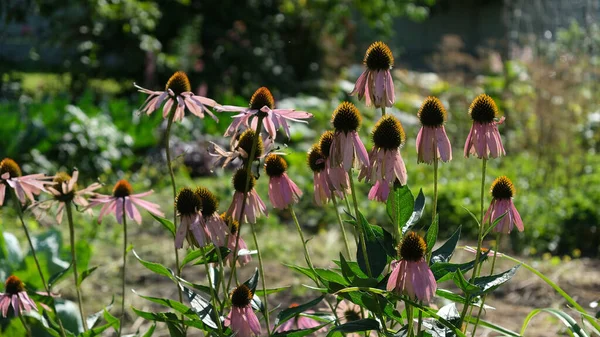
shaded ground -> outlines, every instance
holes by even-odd
[[[291,286],[288,290],[269,296],[270,308],[280,307],[285,308],[292,302],[302,302],[319,295],[302,284],[313,285],[309,279],[292,271],[281,263],[305,265],[299,238],[291,228],[265,229],[259,238],[265,263],[267,288]],[[485,313],[484,319],[518,332],[525,318],[534,308],[551,307],[567,310],[564,300],[540,279],[521,267],[514,279],[494,293],[486,303],[496,308]],[[551,279],[556,282],[576,300],[591,312],[590,303],[600,299],[600,260],[580,259],[567,261],[553,260],[533,262],[527,259],[529,263],[541,270]],[[107,237],[95,243],[96,251],[92,264],[100,264],[101,268],[84,283],[85,304],[87,313],[99,310],[110,298],[115,289],[120,289],[120,251],[114,247],[121,247],[120,237],[116,235],[117,241]],[[130,230],[133,246],[141,258],[170,266],[174,265],[172,243],[165,237],[163,228],[131,225]],[[176,287],[172,282],[147,270],[129,254],[127,285],[141,294],[176,299]],[[307,236],[313,261],[319,267],[333,267],[332,259],[338,259],[342,244],[337,230]],[[533,319],[526,331],[526,336],[548,336],[567,335],[559,321],[550,316],[540,315]],[[132,293],[127,293],[127,303],[139,309],[149,311],[168,311],[163,308],[147,301]],[[184,272],[184,278],[196,283],[205,283],[204,267],[191,265]],[[129,313],[125,333],[133,333],[137,330],[144,331],[149,327],[149,323]],[[258,265],[255,258],[252,263],[240,269],[240,279],[246,279]],[[61,291],[65,297],[73,297],[69,282],[63,282]],[[501,258],[498,263],[499,269],[506,270],[515,264]],[[461,251],[452,258],[455,263],[472,257]],[[169,336],[166,328],[160,325],[153,336]],[[498,335],[482,328],[477,331],[477,336],[493,336]],[[449,280],[440,287],[456,290],[453,283]],[[203,336],[200,332],[190,330],[189,336]],[[441,307],[444,303],[438,298],[434,304]],[[251,245],[251,235],[246,234],[246,241]],[[112,312],[118,316],[117,304]]]

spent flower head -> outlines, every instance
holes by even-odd
[[[481,94],[473,100],[469,108],[469,114],[473,121],[471,129],[465,143],[464,152],[464,156],[468,157],[475,154],[478,158],[496,158],[506,154],[504,149],[497,125],[503,123],[504,117],[498,120],[498,109],[493,99],[489,95]]]
[[[390,71],[394,64],[394,58],[390,49],[385,43],[378,41],[370,45],[365,54],[363,62],[367,67],[357,80],[354,88],[350,94],[353,95],[358,94],[359,100],[365,98],[367,107],[373,105],[377,108],[384,107],[392,107],[395,101],[395,94],[392,76]]]
[[[451,145],[445,130],[444,124],[447,119],[447,112],[440,100],[435,97],[427,97],[420,107],[417,115],[422,126],[417,136],[416,144],[418,157],[416,162],[430,164],[439,159],[446,162],[452,159],[452,152]]]
[[[37,307],[34,301],[30,299],[25,289],[24,283],[16,276],[13,275],[8,277],[5,283],[5,292],[0,294],[0,312],[3,318],[8,318],[10,308],[12,307],[12,313],[14,317],[22,314],[31,310],[37,311]]]
[[[494,232],[509,234],[515,225],[519,231],[523,231],[524,229],[523,223],[520,215],[514,204],[513,199],[515,192],[515,188],[511,180],[505,176],[500,176],[494,180],[491,186],[492,201],[484,216],[484,224],[492,224],[497,221],[496,225],[493,229]]]
[[[34,195],[39,195],[41,191],[46,191],[46,185],[53,183],[49,181],[53,177],[47,177],[43,174],[34,174],[23,176],[21,169],[15,161],[9,158],[4,158],[0,163],[0,206],[2,206],[4,202],[7,186],[14,190],[18,199],[22,205],[25,205],[28,198],[31,202],[35,202]]]

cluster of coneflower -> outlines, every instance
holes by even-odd
[[[231,304],[231,309],[223,327],[217,318],[220,335],[228,327],[236,336],[247,337],[261,335],[261,327],[251,304],[254,293],[246,284],[240,284],[230,292],[231,279],[236,275],[236,267],[246,265],[250,260],[246,243],[241,237],[243,224],[250,224],[258,257],[263,289],[267,289],[259,246],[254,225],[259,217],[268,215],[267,207],[255,189],[263,169],[268,177],[270,203],[275,209],[289,209],[299,233],[309,268],[314,269],[299,222],[293,208],[303,193],[287,174],[288,163],[275,145],[280,128],[290,137],[290,122],[304,122],[313,116],[309,112],[275,108],[275,100],[267,88],[261,87],[251,96],[248,107],[221,105],[211,99],[193,94],[187,75],[178,71],[169,80],[164,91],[153,91],[136,86],[141,92],[149,96],[140,111],[150,114],[162,108],[162,116],[167,119],[166,140],[166,154],[173,192],[174,253],[177,265],[177,277],[181,274],[178,251],[187,242],[190,249],[207,249],[212,246],[219,255],[218,271],[223,277],[226,265],[230,268],[229,284],[223,280],[223,293],[228,295],[227,300],[217,302]],[[408,181],[407,170],[400,151],[407,139],[400,120],[385,109],[393,107],[395,96],[391,70],[395,61],[391,51],[382,41],[369,46],[364,59],[366,70],[358,79],[352,94],[366,100],[366,105],[381,108],[382,116],[371,132],[374,147],[368,152],[358,134],[363,118],[354,103],[342,102],[333,112],[331,122],[333,129],[322,134],[319,140],[308,152],[307,161],[314,174],[314,201],[320,207],[331,201],[338,211],[338,201],[344,199],[348,209],[352,198],[355,218],[360,216],[353,175],[372,184],[368,199],[384,203],[395,185],[406,185]],[[13,160],[6,158],[0,164],[0,207],[3,203],[7,187],[13,191],[15,205],[28,238],[29,234],[23,218],[23,207],[31,201],[30,209],[40,216],[55,208],[56,220],[60,224],[65,211],[69,222],[72,247],[75,241],[72,217],[72,205],[89,213],[93,207],[100,206],[98,223],[108,214],[113,214],[124,229],[122,282],[123,290],[122,312],[125,312],[124,300],[127,247],[127,218],[141,224],[142,218],[139,207],[158,217],[164,216],[158,205],[143,199],[153,191],[134,194],[130,182],[119,180],[109,195],[95,193],[102,185],[97,183],[84,188],[77,187],[79,173],[76,169],[71,175],[64,172],[49,176],[37,174],[23,176],[20,168]],[[236,112],[231,123],[224,135],[230,138],[228,150],[214,144],[211,154],[222,161],[224,166],[235,161],[239,165],[232,178],[233,191],[232,201],[225,213],[220,214],[218,197],[205,187],[176,189],[169,145],[169,137],[172,123],[183,120],[186,111],[202,118],[207,114],[217,120],[210,108],[218,112]],[[427,304],[434,297],[437,285],[429,266],[426,243],[417,232],[409,232],[398,238],[398,259],[392,263],[386,289]],[[433,218],[436,218],[438,163],[452,160],[452,149],[444,128],[448,115],[441,101],[434,97],[427,97],[417,114],[422,126],[416,137],[418,163],[434,164]],[[483,160],[483,187],[486,160],[506,154],[497,127],[504,119],[498,119],[498,110],[492,98],[483,94],[474,99],[469,109],[473,123],[464,148],[465,158],[474,155]],[[496,223],[495,232],[509,233],[515,225],[522,232],[523,224],[512,202],[514,188],[508,177],[500,177],[492,185],[492,203],[481,220],[478,242],[478,252],[482,245],[484,224]],[[6,282],[5,293],[0,294],[0,312],[4,317],[30,310],[37,310],[36,304],[28,297],[22,282],[12,275]],[[366,317],[369,313],[352,307],[351,303],[337,302],[338,319],[354,320]],[[272,334],[265,290],[264,312],[268,336]],[[343,222],[338,216],[345,243],[346,257],[351,257]],[[85,323],[78,281],[76,269],[74,273],[82,319]],[[362,243],[363,256],[367,256],[364,235],[357,227],[358,242]],[[34,196],[44,191],[50,194],[49,200],[36,202]],[[297,326],[318,326],[316,322],[296,320]],[[39,270],[48,295],[50,290],[38,264]],[[290,324],[280,325],[278,331],[295,328]],[[226,247],[230,253],[224,258],[219,247]],[[72,248],[73,267],[77,259]],[[477,255],[474,271],[479,261]]]

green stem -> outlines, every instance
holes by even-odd
[[[80,287],[78,280],[79,274],[78,275],[76,256],[75,239],[73,218],[72,213],[72,205],[70,201],[65,203],[66,212],[69,225],[70,241],[71,248],[72,262],[75,286],[77,297],[79,309],[84,329],[84,332],[88,330],[86,319],[84,312],[82,302],[83,304]]]
[[[208,279],[211,296],[212,304],[216,311],[217,307],[218,309],[217,302],[217,295],[215,292],[215,288],[218,286],[215,284],[213,284],[213,280],[211,279],[211,275],[209,269],[208,263],[204,263],[205,269],[206,274]],[[221,323],[221,319],[216,319],[218,328],[219,336],[223,336],[223,328]],[[206,253],[206,251],[203,246],[201,249],[203,254],[203,257],[205,261],[207,260]],[[220,317],[220,313],[217,312],[217,317]],[[214,246],[216,247],[214,248],[218,250],[218,247]]]
[[[125,309],[126,287],[126,268],[127,246],[127,227],[125,205],[125,198],[123,198],[123,210],[122,214],[123,230],[123,263],[121,277],[122,275],[122,293],[121,314],[121,318],[119,327],[118,336],[122,336],[122,328],[124,324],[125,314]]]
[[[255,227],[253,223],[250,223],[254,241],[257,250],[257,254],[259,263],[259,267],[260,275],[264,292],[264,309],[265,313],[264,315],[266,324],[267,334],[269,336],[271,336],[270,325],[269,312],[268,308],[266,280],[265,279],[264,270],[261,253],[258,242]]]
[[[47,294],[52,300],[54,303],[54,300],[51,296],[51,290],[47,284],[40,265],[30,234],[26,225],[23,218],[23,211],[21,207],[20,202],[14,190],[11,190],[14,192],[12,194],[17,213],[23,228],[31,250],[39,275]],[[66,337],[66,333],[60,317],[57,314],[56,316],[61,332],[61,336]]]
[[[332,201],[335,208],[335,211],[338,222],[343,236],[345,247],[346,253],[346,257],[351,260],[351,255],[345,229],[341,216],[338,210],[338,205],[337,200],[335,194],[335,193],[332,189],[331,194],[332,192]]]
[[[481,254],[480,253],[482,245],[483,237],[484,226],[483,222],[484,214],[484,204],[485,182],[485,176],[487,163],[487,159],[483,157],[482,162],[481,189],[480,198],[480,220],[478,232],[478,239],[477,246],[476,255],[474,263],[472,276],[471,279],[477,278],[477,272],[480,258]],[[463,322],[465,323],[464,330],[465,332],[468,326],[468,322],[464,322],[464,318],[466,314],[470,296],[466,296],[465,306],[462,312],[460,322],[462,327]]]
[[[27,337],[32,337],[31,329],[29,327],[25,321],[23,317],[24,316],[19,314],[16,316],[18,316],[22,324],[26,331]]]
[[[439,161],[436,154],[433,159],[434,177],[434,187],[433,204],[432,209],[433,207],[432,216],[432,221],[435,221],[436,216],[437,212],[437,208],[438,190],[438,167]]]
[[[385,106],[383,106],[381,107],[382,115],[383,116],[387,115],[386,114],[386,110]]]
[[[355,189],[353,179],[352,170],[351,168],[348,172],[351,190],[355,212],[355,217],[358,225],[359,231],[361,248],[363,251],[363,255],[368,276],[372,278],[372,273],[371,269],[366,245],[365,234],[362,227],[360,223],[361,219],[359,219],[359,212]]]
[[[573,307],[578,311],[583,314],[585,314],[581,316],[588,321],[597,331],[600,331],[600,322],[591,318],[584,308],[579,305],[576,301],[554,282],[547,277],[543,274],[525,262],[512,257],[505,254],[500,255],[500,256],[512,261],[518,263],[528,270],[536,275],[549,285],[558,293]]]
[[[173,195],[173,200],[176,200],[177,192],[175,178],[171,160],[170,147],[170,133],[174,118],[174,115],[178,104],[173,104],[170,112],[169,113],[166,131],[165,132],[165,149],[166,153],[168,170],[170,175]],[[181,267],[180,267],[178,251],[177,247],[174,244],[174,252],[176,263],[177,278],[181,278]],[[173,223],[176,230],[177,228],[177,210],[175,202],[173,202]],[[179,300],[181,302],[183,302],[183,296],[182,289],[176,284],[178,292]],[[184,320],[183,315],[181,320]]]
[[[257,122],[253,143],[246,165],[247,174],[246,177],[245,191],[243,195],[242,204],[238,221],[239,227],[237,231],[236,243],[234,249],[231,253],[233,257],[233,262],[226,290],[228,294],[237,266],[239,245],[239,241],[241,236],[241,231],[243,220],[248,194],[248,190],[250,189],[250,185],[252,170],[252,164],[256,155],[260,135],[259,131],[261,130],[263,122],[263,117],[259,115]]]
[[[493,275],[498,250],[501,237],[499,232],[497,233],[496,234],[496,240],[494,249],[494,253],[491,266],[490,275]],[[481,304],[475,321],[472,333],[472,336],[475,336],[475,333],[479,323],[480,319],[485,303],[487,297],[486,293],[482,298]]]
[[[301,239],[304,251],[305,259],[309,267],[315,276],[316,276],[316,274],[309,252],[307,248],[306,241],[296,215],[294,209],[292,205],[291,205],[287,208],[289,209],[296,227],[296,228]]]
[[[405,302],[405,304],[407,312],[407,335],[408,337],[412,337],[414,335],[413,330],[413,307],[407,302]]]
[[[422,316],[422,312],[423,311],[419,310],[418,315],[418,322],[417,331],[417,335],[418,337],[422,328],[423,317]]]

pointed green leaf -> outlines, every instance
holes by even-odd
[[[77,282],[78,286],[89,276],[99,267],[97,266],[96,266],[82,272],[79,276]]]
[[[496,289],[503,284],[507,282],[514,276],[520,265],[517,265],[512,268],[502,273],[488,276],[478,277],[473,280],[473,284],[481,290],[475,294],[480,295],[488,293]]]
[[[432,252],[431,260],[430,261],[430,265],[439,262],[449,262],[453,254],[459,239],[460,239],[461,230],[461,226],[459,226],[449,239],[440,247]]]
[[[174,223],[170,221],[165,218],[160,217],[149,212],[148,212],[155,220],[162,224],[164,228],[165,228],[171,233],[173,237],[175,237],[175,233],[176,231]]]
[[[413,211],[402,229],[402,233],[403,235],[407,232],[421,219],[425,206],[425,198],[421,188],[414,202],[414,206]]]
[[[272,337],[302,337],[310,335],[326,326],[330,324],[332,322],[329,322],[312,328],[299,330],[291,330],[283,332],[272,334]]]
[[[173,279],[173,272],[168,268],[162,265],[162,264],[146,261],[140,258],[135,250],[133,250],[133,253],[137,260],[145,267],[151,271],[157,274],[165,276],[171,279]]]
[[[290,319],[307,310],[313,307],[319,303],[324,299],[324,296],[321,296],[308,302],[294,307],[288,308],[283,310],[279,313],[275,322],[275,326],[278,326]]]
[[[396,235],[404,226],[410,218],[414,209],[414,199],[411,191],[406,185],[402,186],[395,183],[388,196],[386,207],[387,213],[395,229],[393,234]]]
[[[438,233],[439,229],[439,214],[436,214],[435,218],[431,225],[427,231],[426,236],[427,252],[426,256],[430,256],[430,255],[437,240]]]
[[[48,281],[48,286],[50,289],[59,282],[64,279],[64,277],[68,275],[68,271],[69,271],[72,265],[72,262],[68,267],[52,275]]]
[[[521,328],[520,334],[524,335],[526,329],[529,323],[533,317],[541,313],[548,313],[556,317],[572,332],[574,336],[579,337],[588,337],[588,335],[577,323],[573,318],[564,312],[560,310],[552,308],[538,308],[529,313],[524,322]]]
[[[193,310],[202,321],[206,325],[214,329],[217,329],[217,325],[215,321],[217,315],[214,310],[212,305],[205,299],[201,296],[190,289],[186,287],[182,287],[184,293],[187,297]],[[219,314],[218,319],[222,319]]]
[[[350,333],[351,332],[374,331],[379,331],[379,322],[374,319],[361,319],[354,321],[348,322],[344,324],[339,325],[330,330],[327,336],[332,336],[334,332]]]
[[[174,309],[174,310],[183,314],[188,317],[193,318],[196,316],[194,311],[183,303],[173,300],[164,298],[160,298],[142,295],[138,293],[134,290],[131,291],[140,297],[152,302],[162,305],[166,307]]]
[[[156,328],[156,324],[154,322],[145,334],[141,337],[151,337],[153,334]]]
[[[114,297],[113,295],[111,302],[111,303],[101,310],[93,314],[87,316],[86,319],[86,323],[88,328],[93,328],[96,324],[101,316],[103,316],[105,310],[110,310],[112,307],[114,303]]]
[[[480,289],[475,285],[466,280],[463,274],[460,269],[456,269],[458,270],[454,273],[453,281],[465,294],[470,295],[476,294]]]

